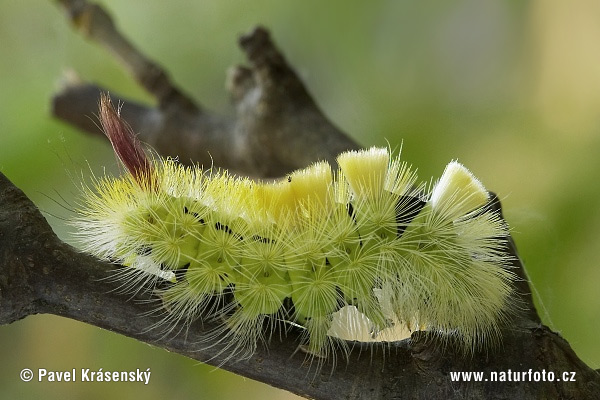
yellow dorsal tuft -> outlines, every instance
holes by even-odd
[[[326,162],[318,162],[307,168],[295,171],[288,176],[288,181],[295,198],[297,202],[309,202],[313,203],[324,208],[330,204],[332,193],[333,176],[330,165]]]
[[[339,165],[354,194],[359,197],[373,198],[378,196],[383,190],[388,170],[390,157],[387,148],[381,148],[373,147],[367,150],[355,151],[350,151],[340,154],[337,159]]]
[[[286,179],[272,183],[268,183],[257,185],[254,195],[258,204],[262,205],[261,209],[268,212],[268,217],[273,219],[276,224],[284,225],[288,222],[290,215],[295,212],[295,204],[294,195]]]
[[[487,203],[489,197],[487,191],[481,182],[465,167],[456,161],[452,161],[446,167],[442,176],[436,184],[432,192],[430,202],[432,209],[436,211],[443,211],[449,215],[452,219],[460,217],[483,206]]]

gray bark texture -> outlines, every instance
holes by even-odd
[[[104,328],[309,398],[320,399],[434,399],[600,399],[600,373],[590,368],[579,359],[566,341],[541,323],[533,304],[527,279],[513,242],[509,240],[507,251],[514,255],[514,269],[521,279],[516,283],[521,311],[504,329],[502,343],[496,349],[466,357],[450,343],[442,347],[427,333],[415,331],[411,339],[391,344],[355,344],[349,362],[338,365],[332,373],[326,364],[318,374],[306,364],[304,354],[297,352],[298,336],[293,330],[286,335],[274,335],[267,349],[260,347],[250,359],[236,362],[224,360],[219,355],[221,344],[199,351],[195,345],[202,335],[213,328],[210,323],[196,323],[168,337],[147,328],[158,321],[151,311],[154,307],[148,294],[139,294],[133,299],[114,291],[109,279],[104,286],[97,281],[106,278],[115,267],[80,252],[59,240],[33,203],[4,176],[0,173],[0,324],[8,324],[34,314],[47,313],[63,316]],[[153,108],[123,100],[122,116],[143,139],[162,155],[170,155],[207,165],[214,164],[241,174],[262,178],[281,176],[323,158],[334,164],[336,154],[359,146],[324,116],[264,28],[257,28],[241,38],[239,44],[249,60],[249,67],[235,67],[229,73],[228,87],[237,112],[233,116],[223,116],[204,109],[171,84],[166,73],[142,54],[119,33],[108,14],[96,5],[79,0],[59,1],[78,30],[106,47],[121,60],[143,87],[157,99],[157,107]],[[101,88],[84,82],[72,82],[52,99],[55,116],[92,134],[103,134],[87,116],[96,114]],[[448,374],[452,371],[478,371],[488,375],[493,371],[530,371],[554,372],[559,380],[551,382],[453,382]],[[562,372],[574,372],[574,381],[564,381]],[[500,208],[499,202],[494,198],[494,207]],[[120,99],[112,92],[113,101]]]

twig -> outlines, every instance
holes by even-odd
[[[112,20],[100,7],[82,0],[60,1],[78,30],[101,44],[123,61],[138,82],[158,99],[159,107],[152,109],[124,100],[123,116],[144,141],[164,155],[176,156],[184,163],[195,162],[205,165],[216,165],[246,175],[258,177],[277,177],[320,160],[326,160],[335,165],[335,156],[346,150],[360,148],[355,142],[331,123],[320,111],[302,83],[271,40],[267,30],[259,27],[240,39],[240,45],[250,61],[250,68],[239,66],[231,69],[226,82],[236,109],[236,116],[228,117],[203,109],[172,84],[163,69],[139,52],[120,34]],[[53,101],[54,115],[89,132],[101,134],[89,117],[95,114],[100,93],[107,90],[85,83],[69,81]],[[110,91],[114,100],[119,101],[119,97]]]

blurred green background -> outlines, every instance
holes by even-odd
[[[421,179],[440,175],[446,162],[455,158],[466,164],[489,188],[499,194],[522,257],[530,275],[544,322],[562,334],[589,366],[600,369],[600,350],[594,332],[600,331],[600,269],[597,262],[600,245],[600,157],[600,53],[597,48],[600,35],[600,3],[596,1],[490,1],[486,0],[418,1],[220,1],[101,0],[118,25],[136,45],[170,71],[172,78],[202,104],[220,112],[232,112],[224,87],[226,68],[245,61],[236,44],[237,37],[259,23],[267,26],[326,114],[337,124],[364,145],[403,145],[405,159],[418,168]],[[60,9],[50,0],[1,0],[0,5],[0,169],[42,209],[61,238],[70,239],[64,218],[70,215],[55,202],[70,199],[77,193],[72,181],[104,167],[114,170],[115,160],[106,142],[86,135],[51,118],[48,104],[65,70],[73,69],[83,78],[139,101],[152,101],[102,47],[83,38],[72,30]],[[291,399],[291,395],[105,331],[59,317],[39,315],[0,328],[0,398],[133,398],[262,399]],[[150,384],[80,384],[21,383],[18,372],[24,368],[58,370],[84,368],[111,370],[152,369]]]

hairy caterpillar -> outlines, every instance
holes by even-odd
[[[172,159],[148,158],[129,126],[122,120],[105,95],[101,98],[100,120],[127,172],[121,178],[103,177],[83,189],[83,198],[74,223],[83,250],[100,258],[124,265],[118,276],[128,290],[151,289],[162,301],[163,324],[167,331],[182,322],[189,323],[199,318],[222,321],[221,327],[207,336],[207,340],[224,342],[231,357],[250,357],[259,342],[267,339],[275,325],[302,327],[304,334],[302,345],[308,354],[322,358],[334,355],[336,347],[349,351],[343,339],[365,340],[398,341],[398,331],[425,329],[445,338],[456,338],[466,352],[481,348],[498,339],[500,324],[508,316],[514,275],[508,270],[504,242],[509,230],[499,215],[488,208],[489,195],[481,183],[462,165],[452,161],[430,191],[418,184],[416,174],[398,158],[391,158],[387,149],[376,148],[343,153],[337,158],[339,170],[334,172],[327,162],[319,162],[273,183],[259,183],[221,171],[184,167]]]

